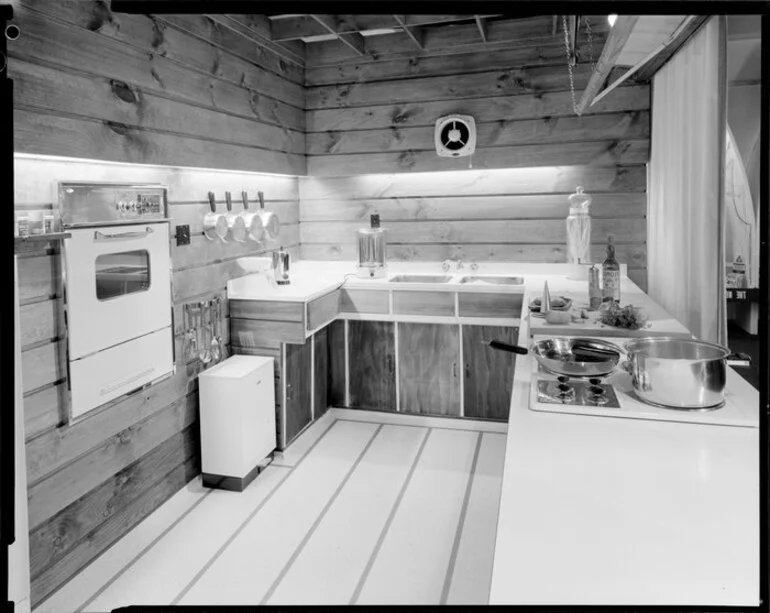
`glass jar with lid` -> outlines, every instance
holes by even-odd
[[[570,207],[568,216],[566,220],[567,244],[567,263],[577,266],[590,263],[591,229],[591,219],[589,213],[589,208],[592,201],[591,197],[584,193],[583,186],[578,186],[575,193],[568,197]]]

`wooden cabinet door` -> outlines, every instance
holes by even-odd
[[[342,407],[346,407],[346,402],[345,395],[346,391],[345,364],[345,320],[336,320],[325,329],[328,330],[328,375],[327,406]]]
[[[389,322],[349,320],[348,325],[348,359],[350,407],[396,411],[395,348],[394,324]]]
[[[513,327],[466,325],[463,328],[464,416],[493,419],[507,421],[509,412],[516,355],[491,348],[482,341],[499,340],[507,343],[516,344],[518,337],[518,328]]]
[[[314,376],[313,415],[313,419],[317,419],[325,413],[328,407],[328,388],[329,366],[328,339],[328,328],[324,328],[315,333],[312,340],[314,344],[314,359],[313,368]]]
[[[284,433],[284,446],[288,445],[293,439],[312,420],[311,409],[311,370],[312,366],[311,353],[311,341],[309,340],[302,345],[286,343],[285,348],[285,372],[286,398]]]
[[[461,400],[460,380],[461,372],[459,349],[459,325],[445,324],[398,323],[398,346],[399,398],[400,412],[460,416]]]

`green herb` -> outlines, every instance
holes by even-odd
[[[615,327],[636,330],[640,329],[646,325],[646,319],[642,314],[640,310],[632,305],[621,307],[614,302],[602,307],[600,316],[600,320],[603,324]]]

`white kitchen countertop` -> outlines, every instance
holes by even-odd
[[[759,588],[759,429],[537,412],[528,409],[532,356],[517,357],[509,422],[490,598],[490,604],[585,605],[758,605]],[[528,320],[523,319],[519,339],[521,345],[529,340]],[[746,399],[759,411],[758,393]],[[665,317],[659,318],[656,329],[666,332]],[[551,291],[563,285],[549,280]],[[669,331],[679,331],[676,321]]]

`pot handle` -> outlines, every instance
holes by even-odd
[[[208,193],[208,197],[210,208],[212,213],[216,213],[216,206],[215,195],[213,191],[209,191]]]
[[[509,352],[521,355],[526,355],[530,352],[527,348],[502,342],[497,340],[492,340],[487,343],[491,348]],[[488,341],[483,341],[486,343]]]
[[[228,190],[227,192],[226,190],[225,195],[226,204],[228,212],[231,212],[232,208],[232,203],[231,194]]]
[[[242,201],[244,210],[248,210],[248,198],[247,193],[246,191],[242,191]]]

